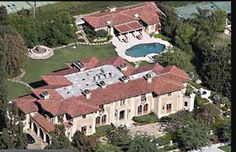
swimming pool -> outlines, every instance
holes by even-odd
[[[125,54],[133,57],[144,57],[149,54],[154,53],[158,53],[156,54],[163,52],[165,49],[165,45],[158,43],[149,43],[145,44],[141,44],[135,45],[130,48],[126,50]]]

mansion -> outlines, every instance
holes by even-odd
[[[191,81],[187,73],[173,65],[173,66],[164,67],[157,63],[136,68],[128,62],[120,57],[116,57],[105,61],[101,61],[94,57],[76,61],[72,63],[68,63],[68,68],[50,73],[41,77],[45,85],[32,89],[32,93],[18,98],[13,102],[19,109],[24,126],[24,129],[30,129],[43,139],[44,142],[50,143],[50,138],[49,133],[55,130],[55,124],[63,124],[66,130],[65,135],[71,140],[74,133],[79,130],[85,134],[90,135],[96,133],[96,127],[113,123],[116,126],[122,125],[131,126],[133,123],[132,118],[135,116],[141,116],[153,112],[160,118],[181,110],[185,110],[192,111],[194,107],[194,94],[186,95],[186,87],[188,82]]]
[[[147,32],[149,34],[154,33],[158,33],[160,29],[161,24],[160,23],[160,15],[164,13],[158,8],[154,2],[147,2],[133,6],[116,8],[117,7],[110,7],[106,10],[93,13],[89,14],[86,15],[81,18],[80,17],[76,18],[76,25],[79,27],[84,27],[86,26],[96,31],[103,29],[104,30],[108,32],[108,34],[113,35],[111,36],[117,35],[121,35],[130,33],[134,32],[143,31]]]

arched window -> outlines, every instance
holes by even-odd
[[[147,113],[148,111],[148,104],[145,104],[143,109],[144,113]]]
[[[138,106],[138,115],[141,114],[142,114],[142,105]]]
[[[81,126],[81,132],[86,135],[87,131],[87,126],[83,126],[82,128]]]
[[[99,126],[100,124],[100,116],[96,117],[96,126]]]
[[[105,124],[106,122],[106,115],[103,115],[102,118],[102,124]]]

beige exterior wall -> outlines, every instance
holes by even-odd
[[[157,32],[156,31],[156,24],[152,25],[150,25],[146,27],[146,32],[149,34]]]

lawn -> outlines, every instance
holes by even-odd
[[[22,84],[9,81],[6,81],[7,98],[9,100],[14,99],[19,96],[26,95],[24,94],[30,93],[31,90],[29,90],[31,89]]]
[[[96,128],[96,133],[92,136],[95,136],[99,138],[99,137],[106,136],[108,132],[109,132],[115,128],[111,125],[102,125],[104,126],[100,126]]]
[[[218,147],[221,149],[226,152],[231,152],[231,145],[224,145],[226,146]]]
[[[79,48],[75,49],[70,47],[71,48],[66,48],[54,51],[54,56],[48,59],[44,60],[42,60],[28,59],[25,64],[23,68],[25,69],[26,73],[22,80],[27,83],[31,83],[40,80],[40,76],[41,76],[50,72],[61,69],[66,67],[65,63],[67,62],[71,62],[82,58],[89,57],[96,57],[101,60],[110,58],[111,57],[117,56],[116,52],[114,50],[114,46],[110,44],[106,45],[93,46],[85,45],[79,45]]]

